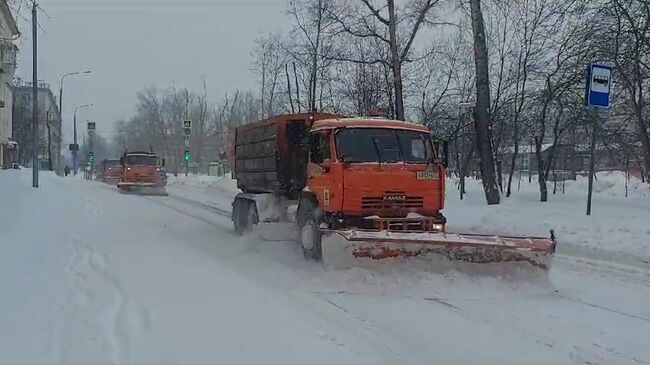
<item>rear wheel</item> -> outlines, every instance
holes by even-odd
[[[322,235],[319,226],[319,224],[313,212],[307,212],[304,217],[304,221],[300,231],[301,243],[303,254],[306,259],[312,259],[319,262],[322,258],[322,245],[321,247]]]
[[[234,228],[236,233],[241,236],[251,232],[257,223],[257,213],[255,203],[249,200],[245,199],[237,199],[233,207],[233,220]]]

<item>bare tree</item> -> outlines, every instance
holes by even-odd
[[[289,0],[287,12],[294,22],[294,27],[290,33],[292,43],[288,50],[297,62],[306,68],[309,76],[308,103],[308,110],[313,111],[317,110],[317,102],[322,94],[324,86],[324,80],[321,76],[326,73],[325,68],[329,67],[331,62],[322,55],[329,53],[333,28],[335,23],[330,15],[334,10],[334,0]]]
[[[252,50],[251,55],[253,59],[253,71],[260,77],[259,81],[260,87],[260,113],[264,116],[270,116],[276,114],[279,110],[283,109],[282,102],[277,99],[279,94],[282,94],[280,90],[281,86],[281,73],[287,60],[287,56],[281,35],[274,33],[271,33],[258,37],[255,48]]]
[[[544,89],[540,90],[535,104],[540,108],[534,117],[535,122],[534,133],[535,154],[538,167],[538,181],[540,188],[540,201],[545,202],[549,198],[546,183],[551,169],[557,146],[563,134],[571,123],[577,123],[583,118],[581,105],[582,97],[581,91],[582,87],[584,66],[592,56],[592,49],[585,40],[585,34],[580,24],[572,21],[565,22],[563,27],[556,25],[556,32],[553,36],[552,46],[548,47],[547,65],[538,73],[544,80]],[[549,118],[552,118],[552,136],[550,147],[543,147],[546,139]],[[577,9],[572,16],[579,17],[582,12]]]
[[[510,197],[512,190],[512,182],[519,152],[520,136],[520,123],[531,91],[529,87],[531,72],[536,70],[539,66],[540,58],[548,52],[547,43],[554,38],[548,35],[557,30],[558,24],[568,20],[562,15],[572,6],[572,2],[561,0],[520,0],[509,2],[506,7],[497,7],[503,16],[501,45],[505,46],[508,42],[514,57],[508,60],[514,69],[511,86],[515,89],[506,92],[510,96],[509,100],[504,100],[503,104],[509,108],[508,118],[510,123],[501,123],[501,130],[505,125],[512,133],[512,153],[510,157],[506,195]],[[506,57],[503,51],[500,55],[500,64],[502,68]],[[510,29],[511,37],[508,41],[507,24],[511,24]],[[498,91],[503,90],[500,77]],[[500,105],[494,108],[499,109]]]
[[[477,93],[476,104],[474,111],[475,136],[483,186],[488,205],[499,204],[500,198],[499,191],[496,180],[490,123],[490,88],[488,64],[488,55],[486,38],[485,34],[483,17],[481,9],[480,0],[470,0],[471,15],[474,44],[474,54],[476,73],[476,89]]]
[[[344,48],[339,50],[332,58],[349,62],[371,64],[382,63],[390,67],[392,87],[396,119],[405,120],[405,108],[403,78],[403,64],[411,60],[412,48],[418,32],[425,26],[435,24],[432,15],[432,10],[441,0],[411,0],[403,6],[401,11],[397,8],[395,0],[381,0],[378,4],[371,0],[361,0],[362,5],[351,6],[346,2],[342,5],[348,9],[342,15],[332,14],[340,29],[339,33],[344,33],[357,38],[378,40],[387,51],[387,57],[370,60],[361,59],[350,53]]]
[[[647,179],[650,179],[650,113],[647,106],[650,101],[648,94],[650,75],[650,16],[650,6],[646,0],[611,0],[604,3],[602,7],[598,8],[598,21],[601,26],[597,31],[598,37],[603,40],[601,47],[603,53],[615,66],[615,75],[620,82],[622,92],[626,95],[624,103],[620,107],[628,113],[635,126],[637,137],[642,147],[642,153]]]

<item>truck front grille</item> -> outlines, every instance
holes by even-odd
[[[400,194],[398,193],[391,192],[379,197],[362,197],[361,204],[361,209],[373,209],[378,210],[400,208],[422,208],[424,205],[424,198],[420,196],[404,196],[404,199],[394,200],[386,199],[389,197],[394,197]]]

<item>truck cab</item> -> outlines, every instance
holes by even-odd
[[[122,171],[120,181],[117,186],[122,189],[129,190],[133,188],[144,187],[164,187],[166,182],[162,177],[161,171],[163,171],[164,163],[164,159],[162,159],[152,152],[138,152],[126,152],[120,160],[122,167]]]
[[[312,200],[304,205],[315,206],[324,213],[328,225],[354,226],[360,228],[398,229],[430,231],[444,229],[445,219],[440,212],[444,207],[445,182],[444,155],[439,145],[432,141],[428,128],[417,124],[381,119],[353,118],[314,121],[309,134],[309,154],[307,172],[308,177],[303,198]]]

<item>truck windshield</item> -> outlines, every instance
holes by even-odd
[[[348,128],[339,130],[336,134],[337,154],[340,159],[347,162],[370,162],[393,163],[401,162],[414,163],[426,163],[434,158],[432,145],[428,134],[420,132],[381,128]]]
[[[132,155],[126,157],[125,162],[126,165],[147,165],[154,166],[158,165],[158,159],[156,156],[138,155]]]

